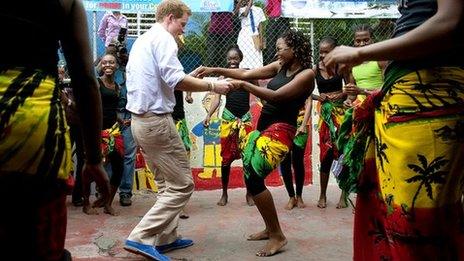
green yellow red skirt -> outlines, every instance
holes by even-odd
[[[414,71],[398,78],[391,86],[387,86],[380,104],[376,107],[374,119],[374,134],[367,146],[363,169],[359,176],[354,229],[354,260],[464,260],[464,217],[461,202],[464,185],[464,78],[464,70],[460,68],[446,67]]]
[[[247,112],[242,118],[238,118],[225,108],[223,112],[222,117],[220,131],[221,149],[222,165],[229,165],[235,160],[241,158],[240,144],[251,131],[252,130],[251,117],[251,113]]]
[[[252,173],[256,173],[259,177],[264,178],[274,170],[286,156],[290,150],[294,139],[296,130],[294,126],[286,123],[274,123],[268,127],[268,128],[261,132],[257,130],[251,132],[246,137],[241,145],[243,166],[245,178],[248,178]]]
[[[56,87],[56,78],[38,70],[17,68],[13,69],[1,69],[0,75],[0,173],[20,173],[30,175],[38,175],[66,180],[71,170],[71,144],[64,112],[59,99],[60,90]]]

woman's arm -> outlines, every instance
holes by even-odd
[[[336,63],[342,63],[352,65],[360,64],[362,61],[377,60],[404,60],[420,58],[457,46],[463,46],[461,22],[464,11],[464,1],[460,0],[437,0],[438,8],[437,13],[418,27],[401,36],[384,41],[358,48],[342,46],[338,47],[328,54],[324,60],[326,64],[332,66]]]
[[[310,95],[307,100],[305,104],[305,111],[303,119],[301,126],[297,129],[297,131],[296,135],[298,135],[300,133],[307,133],[308,128],[307,125],[311,114],[312,108],[312,98]]]
[[[196,69],[198,73],[197,76],[201,78],[212,74],[221,75],[230,78],[244,80],[255,80],[272,78],[277,74],[281,67],[278,61],[276,61],[267,65],[263,67],[247,70],[248,69],[231,69],[216,67],[200,67]]]
[[[314,86],[314,72],[310,69],[306,69],[302,71],[302,72],[295,76],[293,80],[288,83],[277,90],[273,90],[257,86],[245,81],[232,81],[232,84],[237,85],[247,91],[258,97],[267,101],[280,102],[287,101],[299,96],[307,94],[312,93]]]
[[[101,141],[102,115],[102,111],[100,94],[92,65],[91,51],[89,43],[87,21],[85,11],[81,1],[77,0],[70,0],[68,1],[62,1],[66,14],[64,25],[63,39],[61,39],[62,45],[68,64],[70,75],[72,80],[71,84],[77,107],[80,118],[80,124],[85,127],[81,128],[83,137],[86,161],[82,173],[83,177],[87,177],[91,176],[97,183],[104,199],[109,198],[109,186],[108,177],[102,166]]]
[[[221,95],[219,94],[215,94],[205,119],[203,122],[204,126],[209,126],[209,124],[211,117],[219,106],[221,98]]]

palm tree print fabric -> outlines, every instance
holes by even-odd
[[[228,109],[224,108],[222,116],[220,131],[221,148],[222,165],[229,165],[235,160],[241,158],[240,144],[243,143],[247,135],[251,132],[252,128],[251,118],[251,114],[252,113],[248,112],[241,117],[243,118],[239,118],[232,114]]]
[[[40,70],[20,69],[0,69],[0,173],[20,173],[32,175],[39,175],[50,178],[67,179],[71,169],[71,145],[63,109],[59,100],[59,90],[56,86],[56,79]]]
[[[447,67],[414,71],[400,78],[389,88],[375,114],[375,137],[370,144],[360,181],[364,189],[359,191],[356,205],[354,242],[355,260],[464,260],[464,218],[461,202],[464,178],[464,112],[464,69]]]
[[[257,130],[253,131],[249,134],[241,145],[242,151],[243,171],[244,169],[245,178],[247,178],[253,173],[255,173],[262,178],[265,178],[271,171],[275,169],[286,156],[291,148],[296,131],[295,127],[285,123],[274,123],[265,130],[261,132]]]

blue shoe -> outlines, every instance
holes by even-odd
[[[164,253],[177,249],[185,248],[190,246],[193,245],[193,241],[189,239],[177,239],[172,243],[168,244],[159,246],[156,246],[156,250],[160,253]]]
[[[142,255],[148,258],[150,258],[157,261],[170,261],[170,258],[166,256],[159,253],[154,246],[144,244],[129,240],[126,240],[125,243],[124,249],[135,254]]]

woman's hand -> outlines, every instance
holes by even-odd
[[[191,94],[191,92],[187,92],[186,94],[185,101],[190,104],[194,103],[193,102],[192,92]]]
[[[213,74],[214,71],[213,68],[209,67],[201,66],[194,70],[195,74],[196,75],[191,75],[198,78],[203,78],[208,75]]]
[[[343,74],[350,70],[354,66],[361,64],[363,61],[360,56],[359,52],[359,48],[352,47],[346,46],[339,46],[334,49],[329,53],[325,57],[323,62],[327,69],[327,72],[335,72],[336,65],[338,64],[338,73]]]
[[[94,164],[85,163],[83,167],[82,174],[84,184],[87,185],[84,181],[89,182],[89,186],[90,188],[90,183],[91,181],[95,181],[101,195],[103,202],[107,202],[109,200],[110,196],[110,187],[108,175],[103,167],[102,163]]]
[[[302,124],[296,131],[295,137],[296,136],[297,136],[301,134],[307,133],[307,129],[308,129],[306,124]]]
[[[231,86],[233,86],[231,90],[235,90],[243,88],[244,81],[240,80],[230,79],[227,81],[233,85]]]
[[[354,96],[360,94],[364,94],[364,91],[360,88],[355,85],[356,84],[349,83],[344,86],[344,91],[347,95],[351,95]]]
[[[209,127],[210,121],[210,117],[208,114],[203,121],[203,126],[205,127]]]

